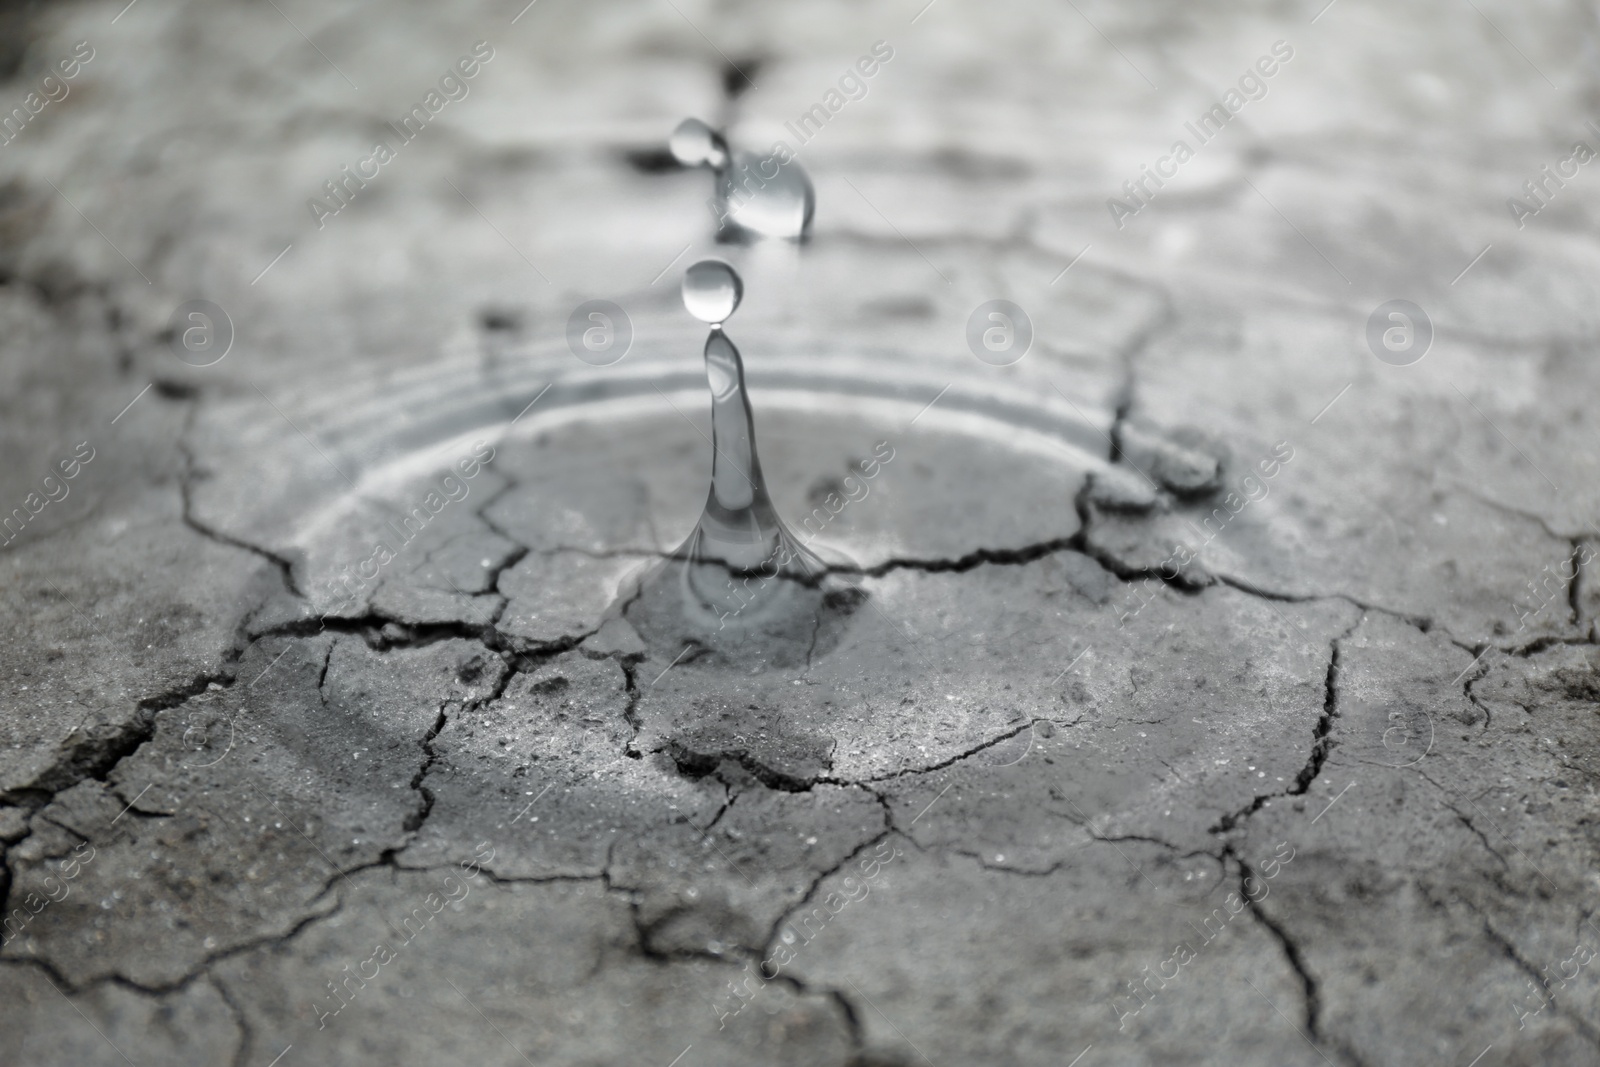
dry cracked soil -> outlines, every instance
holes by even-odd
[[[4,718],[0,718],[0,1064],[296,1066],[301,1064],[1312,1065],[1600,1065],[1600,482],[1597,276],[1600,16],[1575,0],[1048,3],[478,2],[10,2],[0,12],[0,387]],[[616,609],[627,578],[680,543],[700,511],[710,458],[697,326],[677,306],[682,267],[715,254],[746,271],[746,304],[729,326],[749,362],[763,460],[781,512],[819,523],[856,610],[803,648],[749,672],[652,648]],[[674,167],[665,136],[689,114],[758,149],[785,138],[817,185],[814,239],[778,251],[716,244],[706,176]],[[1033,348],[1009,368],[974,360],[963,337],[974,307],[1001,296],[1028,311]],[[564,340],[573,308],[599,298],[626,308],[635,347],[610,368],[574,360]],[[792,123],[820,101],[830,118],[801,144]],[[1403,324],[1373,313],[1400,298],[1422,309]],[[848,479],[889,452],[864,499]],[[404,141],[393,128],[420,101],[426,121]],[[882,41],[871,78],[849,74]]]

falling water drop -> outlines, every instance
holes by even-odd
[[[734,233],[803,240],[808,236],[815,208],[815,194],[808,176],[796,160],[781,162],[777,155],[764,157],[737,150],[732,156],[732,165],[718,172],[717,197],[725,228],[732,224]]]
[[[674,131],[669,140],[669,149],[678,162],[685,167],[710,166],[714,169],[725,167],[729,153],[722,137],[701,120],[690,118],[684,120]]]
[[[848,586],[791,533],[774,508],[757,456],[753,414],[746,389],[742,356],[722,327],[742,300],[742,280],[731,266],[719,260],[703,260],[687,269],[682,298],[691,314],[712,326],[703,351],[712,412],[712,474],[706,502],[694,530],[671,556],[642,575],[623,612],[648,643],[670,658],[696,646],[724,664],[797,666],[841,632],[843,622],[866,597],[859,589]]]
[[[788,149],[764,157],[750,152],[731,150],[722,136],[702,121],[691,118],[680,123],[669,139],[669,149],[681,165],[688,167],[708,166],[715,173],[715,196],[713,201],[722,235],[738,242],[756,237],[776,237],[803,240],[808,237],[815,208],[815,193],[807,174]]]
[[[720,326],[737,308],[743,297],[742,279],[729,265],[719,260],[703,260],[692,265],[686,272],[683,284],[683,300],[688,311],[701,321]]]

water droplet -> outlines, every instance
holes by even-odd
[[[735,151],[732,166],[718,171],[717,190],[718,208],[726,228],[730,222],[735,233],[743,231],[764,237],[802,239],[808,235],[815,208],[815,194],[808,177],[797,161],[780,162],[776,156],[761,157],[747,152]]]
[[[713,325],[703,351],[712,411],[712,474],[707,500],[695,529],[670,558],[647,571],[622,599],[624,614],[655,651],[676,666],[694,647],[710,653],[710,661],[753,668],[797,666],[836,644],[846,620],[866,597],[859,589],[849,587],[789,531],[777,513],[764,480],[756,450],[753,414],[747,394],[742,356],[721,326],[742,298],[742,282],[735,269],[720,260],[704,260],[689,267],[683,282],[683,299],[690,313]]]
[[[730,317],[740,304],[743,293],[742,279],[732,267],[721,260],[707,259],[698,262],[689,267],[684,277],[682,291],[684,304],[691,314],[702,321],[713,324],[720,324]],[[713,380],[712,387],[714,395],[732,387],[725,381]],[[708,375],[711,364],[708,356]]]
[[[680,123],[669,139],[669,150],[683,167],[708,167],[715,173],[715,206],[720,234],[730,238],[771,237],[804,239],[809,233],[815,207],[815,194],[808,175],[787,149],[765,156],[730,149],[723,137],[701,120],[690,118]]]
[[[679,124],[669,139],[669,149],[676,160],[685,167],[711,166],[717,168],[725,165],[728,158],[727,147],[721,136],[700,120],[689,117]]]

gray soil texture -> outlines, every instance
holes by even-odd
[[[0,990],[0,1067],[566,1065],[1530,1067],[1600,1064],[1600,14],[1578,0],[1153,0],[981,5],[961,0],[357,2],[0,2]],[[711,255],[737,264],[747,290],[727,329],[743,353],[773,502],[842,587],[829,618],[753,667],[651,644],[626,615],[629,582],[684,542],[705,501],[712,453],[699,324],[678,297],[684,268]],[[817,189],[810,242],[718,243],[710,173],[677,167],[666,137],[692,115],[762,156],[781,140]],[[614,301],[630,347],[611,364],[568,348],[576,308]],[[1027,354],[1005,366],[972,343],[994,298],[1026,311]]]

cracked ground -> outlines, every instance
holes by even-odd
[[[0,720],[0,1065],[306,1064],[1309,1065],[1600,1065],[1600,451],[1596,447],[1600,21],[1591,5],[1483,0],[1025,4],[871,3],[86,3],[0,3],[0,398],[4,716]],[[746,301],[728,328],[748,362],[763,464],[780,513],[812,525],[855,610],[756,671],[660,652],[628,622],[625,583],[683,541],[704,502],[710,457],[700,329],[678,303],[681,270],[712,254],[738,263]],[[706,175],[675,167],[665,137],[692,114],[761,152],[819,101],[833,117],[798,149],[819,196],[813,240],[799,249],[718,245]],[[592,298],[621,304],[634,332],[626,359],[598,368],[567,351],[568,315]],[[1035,336],[1025,359],[997,368],[967,350],[968,316],[995,297],[1025,308]],[[344,176],[448,75],[427,123],[365,182]],[[827,96],[880,40],[893,51],[849,98]],[[197,299],[226,313],[194,344],[180,306]],[[1379,307],[1400,298],[1422,309],[1392,346]],[[1233,89],[1222,128],[1189,129]],[[892,451],[860,500],[848,479]]]

